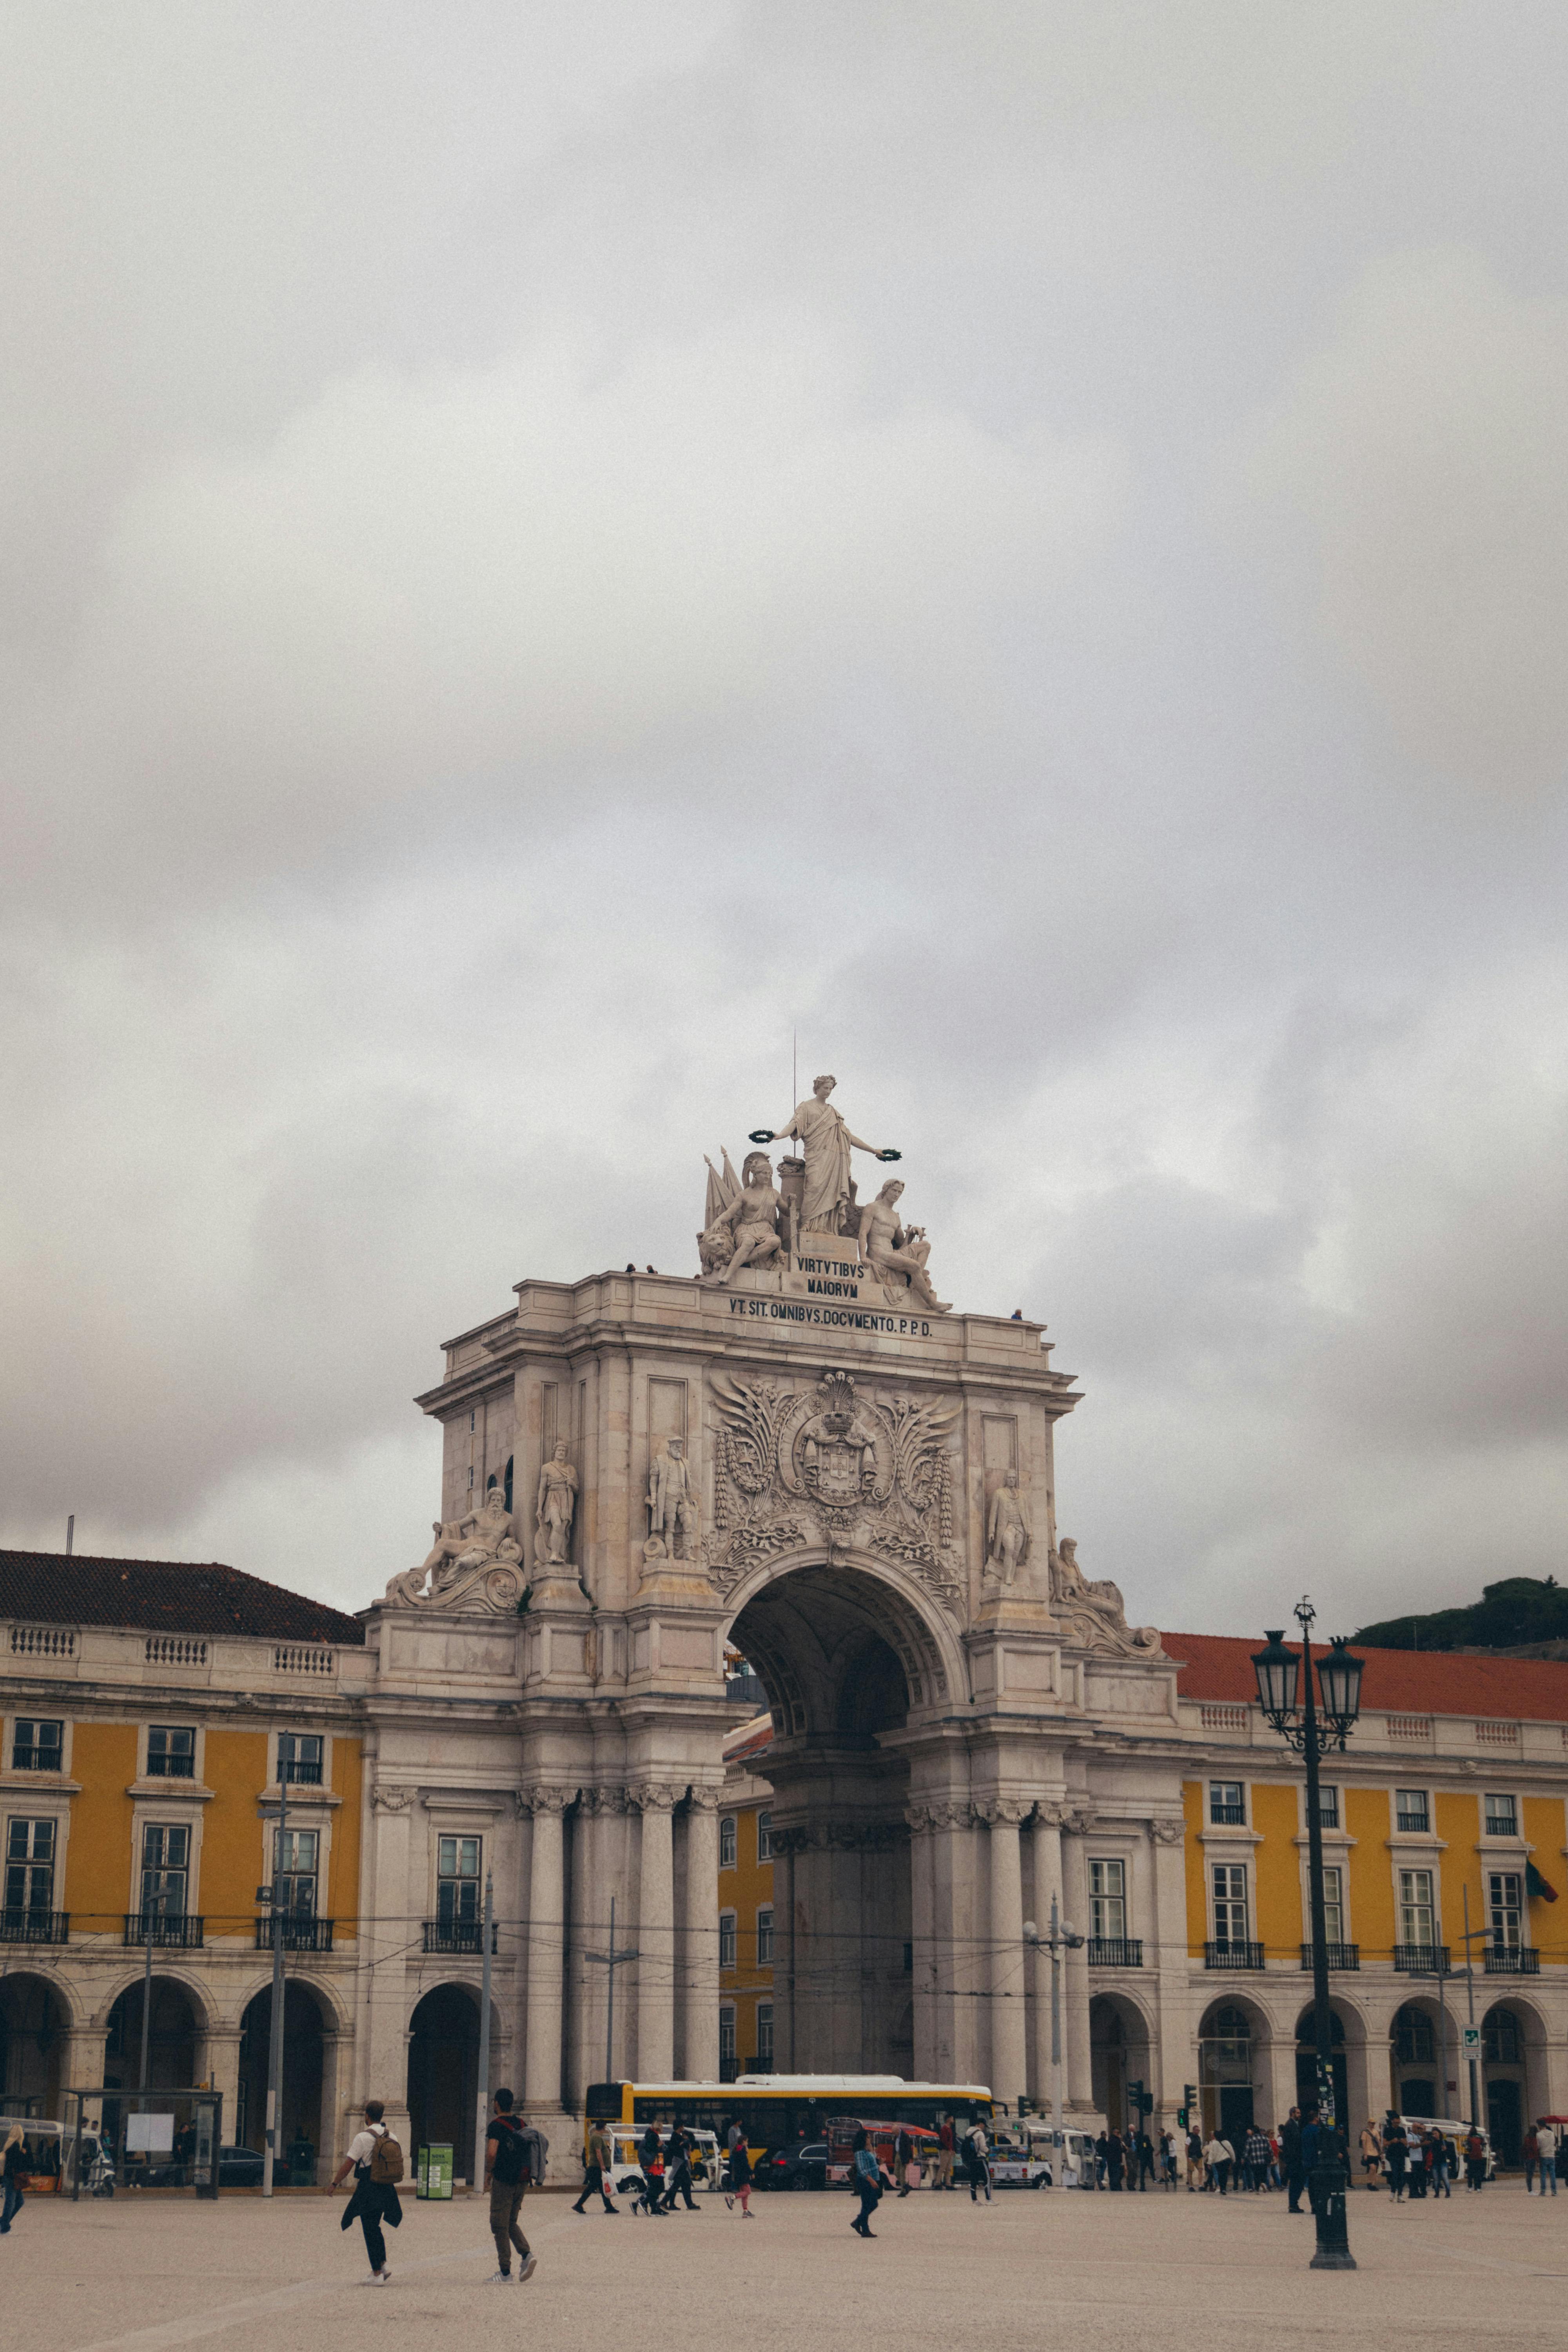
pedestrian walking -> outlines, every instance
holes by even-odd
[[[901,2126],[897,2135],[895,2145],[895,2168],[898,2184],[898,2196],[901,2199],[910,2194],[912,2184],[910,2176],[914,2168],[916,2144],[907,2126]]]
[[[747,2143],[742,2134],[731,2147],[730,2158],[730,2190],[725,2199],[727,2208],[731,2210],[738,2203],[743,2219],[754,2218],[749,2210],[752,2185],[752,2172]]]
[[[954,2187],[953,2175],[955,2135],[952,2116],[943,2115],[939,2124],[935,2187],[951,2191]]]
[[[863,2238],[871,2239],[877,2234],[869,2229],[869,2218],[884,2192],[880,2169],[874,2149],[870,2147],[867,2132],[862,2128],[857,2132],[853,2148],[852,2179],[859,2199],[859,2210],[849,2226]]]
[[[511,2284],[511,2254],[514,2248],[521,2260],[518,2283],[527,2283],[538,2266],[519,2222],[530,2170],[527,2146],[521,2128],[513,2113],[514,2098],[510,2087],[495,2091],[492,2116],[486,2134],[483,2186],[489,2197],[489,2226],[497,2248],[498,2266],[490,2283]]]
[[[613,2151],[610,2138],[602,2123],[595,2122],[589,2128],[584,2190],[572,2210],[583,2214],[588,2198],[596,2192],[601,2196],[605,2211],[617,2215],[620,2210],[613,2201],[610,2191],[613,2181]]]
[[[1095,2186],[1099,2189],[1104,2189],[1107,2186],[1110,2163],[1110,2144],[1108,2135],[1102,2130],[1092,2143],[1093,2150]]]
[[[1205,2161],[1209,2174],[1211,2188],[1216,2188],[1221,2199],[1226,2196],[1235,2156],[1231,2144],[1216,2129],[1204,2150]]]
[[[383,2286],[390,2282],[384,2228],[400,2228],[403,2217],[396,2184],[404,2176],[404,2154],[400,2144],[385,2126],[384,2103],[374,2098],[364,2103],[365,2127],[353,2137],[342,2162],[323,2193],[333,2193],[352,2170],[356,2183],[340,2223],[345,2231],[356,2218],[360,2221],[371,2269],[371,2283]]]
[[[1144,2189],[1146,2180],[1151,2181],[1155,2178],[1155,2147],[1146,2129],[1140,2129],[1136,2142],[1138,2171],[1138,2187],[1141,2191]]]
[[[1554,2198],[1557,2192],[1557,2161],[1559,2151],[1559,2134],[1550,2120],[1542,2118],[1537,2126],[1536,2135],[1541,2183],[1541,2193],[1543,2198],[1549,2191]]]
[[[1524,2172],[1527,2195],[1532,2193],[1540,2159],[1539,2139],[1536,2128],[1532,2126],[1525,2134],[1521,2146],[1521,2159]]]
[[[1378,2186],[1383,2165],[1383,2141],[1375,2120],[1369,2117],[1360,2135],[1359,2142],[1366,2189],[1374,2190]]]
[[[1431,2136],[1431,2159],[1430,2186],[1433,2198],[1451,2198],[1450,2181],[1454,2167],[1454,2151],[1447,2136],[1443,2130],[1435,2128]]]
[[[1112,2129],[1108,2137],[1107,2146],[1109,2185],[1110,2191],[1120,2192],[1122,2189],[1127,2150],[1120,2131]]]
[[[689,2134],[683,2126],[677,2124],[671,2129],[668,2157],[667,2175],[668,2183],[664,2201],[664,2211],[676,2211],[678,2196],[683,2198],[685,2210],[700,2212],[693,2198],[691,2164],[694,2144]]]
[[[1186,2185],[1188,2193],[1194,2193],[1204,2186],[1205,2171],[1202,2137],[1198,2130],[1194,2126],[1188,2130],[1185,2143]]]
[[[15,2216],[25,2201],[20,2182],[28,2167],[23,2129],[20,2124],[13,2124],[5,2142],[0,2162],[0,2234],[9,2234]]]
[[[967,2176],[972,2203],[976,2200],[982,2189],[987,2202],[992,2202],[991,2173],[988,2159],[988,2142],[984,2124],[976,2121],[965,2136],[964,2151]]]
[[[663,2141],[658,2125],[650,2121],[638,2146],[639,2161],[647,2190],[646,2210],[651,2216],[663,2212],[663,2200],[665,2182],[665,2163]]]
[[[1403,2202],[1405,2189],[1408,2147],[1403,2122],[1393,2109],[1387,2112],[1383,2131],[1384,2157],[1391,2197],[1394,2202]]]
[[[1254,2124],[1244,2137],[1242,2156],[1243,2186],[1248,2193],[1259,2193],[1265,2185],[1269,2163],[1268,2141],[1263,2132]]]
[[[1164,2189],[1174,2190],[1177,2187],[1177,2154],[1175,2141],[1170,2130],[1162,2128],[1159,2147],[1162,2186]]]
[[[1486,2147],[1479,2130],[1472,2125],[1464,2140],[1467,2189],[1479,2192],[1484,2185],[1486,2164]]]

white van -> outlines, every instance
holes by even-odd
[[[997,2187],[1044,2188],[1053,2186],[1058,2158],[1049,2124],[1032,2117],[1026,2127],[1013,2125],[1005,2136],[998,2134],[994,2142],[991,2158],[993,2184]],[[1092,2151],[1093,2136],[1073,2127],[1063,2126],[1060,2161],[1063,2187],[1093,2187],[1094,2181]]]
[[[1464,2144],[1469,2134],[1467,2124],[1447,2119],[1406,2116],[1399,2117],[1414,2153],[1417,2137],[1434,2129],[1443,2134],[1450,2147],[1450,2177],[1452,2184],[1462,2186],[1466,2179]],[[1487,2129],[1478,2126],[1485,2150],[1485,2179],[1489,2179],[1495,2175],[1495,2155]]]

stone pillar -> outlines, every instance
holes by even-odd
[[[947,1956],[945,1985],[939,1975],[935,2001],[936,2060],[932,2079],[952,2082],[984,2080],[984,2071],[978,2046],[977,2012],[989,1982],[983,1983],[975,1958],[981,1940],[977,1934],[975,1830],[972,1807],[966,1798],[931,1802],[931,1872],[934,1947]]]
[[[1026,2018],[1025,1992],[1020,1824],[1031,1807],[1017,1801],[990,1800],[975,1809],[989,1825],[989,1904],[991,2047],[989,2083],[994,2095],[1013,2107],[1026,2086]]]
[[[241,2028],[237,2026],[210,2026],[205,2032],[205,2074],[213,2089],[222,2094],[221,2132],[224,2144],[233,2145],[237,2138],[241,2035]],[[324,2143],[331,2127],[326,2107],[325,2070],[323,2066],[321,2135]]]
[[[358,1938],[357,1982],[368,2026],[353,2098],[358,2108],[371,2096],[384,2101],[387,2124],[407,2149],[410,2145],[407,2087],[410,2011],[406,1962],[399,1948],[372,1965],[366,1937]],[[406,1918],[423,1909],[424,1894],[416,1896],[410,1883],[413,1790],[380,1780],[378,1776],[372,1792],[371,1867],[366,1917]]]
[[[347,2128],[349,2074],[353,2051],[353,2034],[329,2027],[323,2032],[320,2105],[317,2177],[318,2184],[330,2181],[353,2134]],[[225,2138],[231,2137],[228,2128],[229,2106],[225,2095]]]
[[[667,1784],[641,1783],[627,1791],[642,1815],[639,1864],[637,2077],[647,2081],[669,2080],[674,2063],[674,1915],[672,1813],[680,1791]]]
[[[533,1820],[527,1939],[528,1965],[523,2100],[531,2116],[561,2113],[565,1929],[563,1818],[574,1791],[543,1786],[530,1792]]]
[[[1034,1895],[1036,1925],[1040,1937],[1049,1934],[1051,1895],[1057,1895],[1059,1913],[1065,1907],[1062,1904],[1061,1807],[1046,1804],[1037,1807],[1032,1828]],[[1051,2025],[1051,1970],[1049,1952],[1037,1947],[1030,1954],[1033,1979],[1031,2092],[1041,2110],[1048,2110],[1053,2094]],[[1064,2107],[1067,2096],[1066,2017],[1061,2017]]]
[[[910,1855],[913,1992],[913,2072],[916,2079],[937,2080],[937,1994],[938,1976],[934,1934],[933,1811],[928,1804],[913,1803],[905,1811],[910,1832]]]
[[[1094,2103],[1089,2023],[1090,1983],[1085,1948],[1065,1953],[1062,1975],[1068,2105],[1080,2112],[1092,2111]],[[1079,1935],[1088,1937],[1089,1922],[1087,1860],[1082,1841],[1091,1826],[1092,1815],[1082,1810],[1067,1811],[1060,1826],[1067,1839],[1062,1848],[1063,1879],[1063,1914]]]
[[[1152,2050],[1151,2087],[1157,2104],[1152,2122],[1173,2128],[1184,2084],[1199,2082],[1197,2053],[1190,2038],[1189,2020],[1191,2005],[1185,1860],[1185,1824],[1179,1818],[1150,1821],[1152,1948],[1145,1942],[1146,1979],[1152,1977],[1155,1998],[1157,2045]]]
[[[688,2080],[717,2081],[719,2071],[718,1897],[720,1790],[711,1788],[693,1787],[687,1827],[687,1857],[684,1934],[685,1965],[682,1990],[683,2069]],[[780,2010],[775,1995],[775,2036]],[[775,1905],[775,1952],[777,1948],[777,1908]]]

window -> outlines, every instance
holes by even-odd
[[[55,1821],[13,1818],[6,1823],[5,1909],[6,1913],[47,1912],[52,1910],[56,1831]]]
[[[1518,1835],[1516,1799],[1511,1795],[1489,1794],[1485,1798],[1485,1823],[1487,1835],[1497,1837],[1513,1837]]]
[[[732,1912],[722,1912],[720,1916],[719,1937],[719,1963],[721,1969],[733,1969],[736,1965],[736,1915]]]
[[[736,2022],[735,2012],[732,2007],[721,2008],[719,2033],[719,2054],[721,2081],[733,2082],[736,2074]]]
[[[1516,2014],[1504,2007],[1491,2011],[1483,2022],[1483,2053],[1486,2063],[1495,2064],[1516,2064],[1520,2062],[1521,2039]]]
[[[1248,1940],[1248,1914],[1247,1875],[1245,1865],[1217,1864],[1213,1869],[1215,1943],[1222,1947],[1245,1946]]]
[[[737,1823],[735,1815],[727,1815],[721,1818],[720,1825],[720,1845],[719,1866],[722,1869],[733,1869],[737,1863]]]
[[[1433,1895],[1433,1874],[1425,1868],[1399,1872],[1400,1942],[1406,1946],[1430,1948],[1435,1944]]]
[[[1414,2005],[1405,2005],[1397,2011],[1394,2025],[1395,2055],[1401,2064],[1424,2064],[1431,2062],[1435,2054],[1433,2022],[1427,2013]]]
[[[284,1734],[278,1736],[278,1766],[280,1780],[286,1772],[290,1784],[319,1786],[322,1783],[324,1742],[320,1735]]]
[[[1243,1784],[1215,1781],[1210,1785],[1210,1822],[1218,1824],[1245,1825],[1246,1816]]]
[[[147,1777],[195,1778],[195,1732],[193,1728],[154,1726],[148,1730]]]
[[[1337,1786],[1321,1786],[1319,1795],[1318,1823],[1321,1828],[1339,1829],[1340,1825],[1340,1793]]]
[[[1344,1943],[1342,1874],[1340,1866],[1325,1866],[1323,1873],[1324,1895],[1325,1939],[1329,1945],[1339,1945]]]
[[[1493,1949],[1515,1951],[1521,1948],[1523,1917],[1521,1874],[1512,1872],[1492,1872],[1488,1874],[1488,1925]]]
[[[756,1961],[759,1968],[772,1965],[773,1958],[773,1908],[770,1906],[759,1908],[756,1916]]]
[[[759,1864],[769,1862],[772,1858],[771,1837],[771,1811],[760,1810],[757,1816],[757,1857]]]
[[[1395,1793],[1396,1826],[1400,1832],[1426,1834],[1429,1832],[1430,1820],[1427,1792],[1420,1790],[1398,1789]]]
[[[437,1841],[437,1919],[442,1926],[476,1924],[480,1916],[479,1886],[482,1841],[479,1837],[442,1834]]]
[[[772,2071],[773,2060],[773,2005],[770,2002],[758,2003],[756,2013],[756,2056],[758,2071]]]
[[[186,1915],[191,1834],[188,1825],[146,1825],[143,1830],[142,1881],[142,1911],[167,1919],[179,1919]]]
[[[314,1916],[316,1910],[320,1833],[314,1830],[275,1832],[275,1856],[278,1874],[276,1903],[282,1911],[297,1916]]]
[[[1090,1937],[1096,1940],[1122,1940],[1126,1933],[1125,1864],[1120,1860],[1091,1860],[1089,1866],[1089,1877]]]
[[[12,1769],[58,1772],[61,1769],[64,1721],[18,1718],[15,1727],[12,1758]]]

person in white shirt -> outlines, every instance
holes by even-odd
[[[1222,2198],[1226,2195],[1235,2156],[1232,2145],[1216,2131],[1203,2150],[1211,2182],[1216,2186]]]
[[[377,2140],[386,2136],[383,2102],[369,2099],[364,2106],[365,2127],[353,2137],[342,2162],[323,2193],[333,2194],[352,2169],[355,2176],[355,2187],[340,2226],[346,2231],[356,2217],[360,2220],[371,2268],[371,2283],[383,2286],[390,2282],[383,2222],[400,2227],[403,2212],[395,2185],[372,2181],[370,2168]]]
[[[1551,2193],[1554,2198],[1557,2191],[1556,2160],[1560,2137],[1551,2121],[1543,2120],[1537,2126],[1537,2138],[1540,2155],[1540,2193],[1543,2198],[1548,2192],[1548,2182]]]

